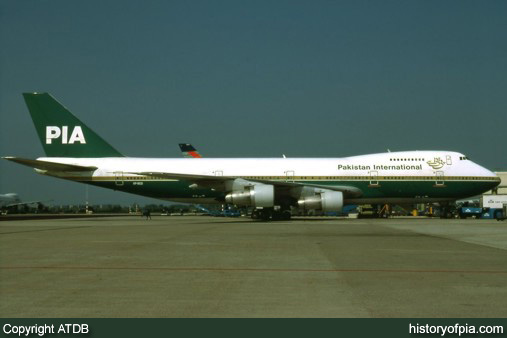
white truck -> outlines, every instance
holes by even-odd
[[[487,218],[503,219],[507,216],[505,211],[507,204],[507,194],[503,194],[501,195],[483,195],[481,199],[481,206],[483,210],[488,211],[490,217]]]

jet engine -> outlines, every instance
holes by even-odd
[[[257,183],[251,183],[250,181],[249,185],[243,185],[240,189],[234,190],[230,193],[228,193],[225,197],[226,202],[232,204],[242,206],[267,207],[274,207],[274,186],[272,185]]]
[[[319,189],[320,190],[315,190],[315,194],[302,197],[298,200],[298,204],[299,208],[306,210],[321,210],[325,212],[334,211],[341,211],[343,206],[343,192],[335,191]]]

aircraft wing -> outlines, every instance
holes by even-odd
[[[194,183],[200,186],[207,186],[216,188],[217,184],[223,183],[230,180],[241,178],[247,181],[273,185],[273,186],[283,188],[303,187],[305,186],[343,192],[346,197],[358,197],[362,195],[362,191],[358,188],[351,186],[342,185],[336,186],[332,186],[315,184],[281,181],[276,180],[258,179],[245,178],[241,177],[225,176],[200,175],[160,172],[130,172],[133,174],[156,177],[159,178],[183,180]]]
[[[199,175],[193,174],[172,173],[162,172],[129,172],[132,174],[142,175],[168,179],[172,179],[185,180],[197,183],[198,182],[204,181],[223,182],[229,180],[238,178],[239,177],[225,176]]]
[[[98,168],[94,166],[85,166],[69,164],[65,164],[47,161],[45,161],[15,157],[3,157],[4,159],[18,163],[27,166],[38,169],[50,171],[59,171],[74,172],[93,171]]]

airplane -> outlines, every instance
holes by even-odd
[[[183,157],[188,158],[202,158],[202,157],[198,151],[190,144],[188,143],[179,143],[179,146],[182,153]]]
[[[0,194],[0,208],[3,210],[12,207],[22,205],[26,204],[22,202],[21,201],[17,193],[8,193],[6,194]]]
[[[489,170],[473,162],[461,153],[450,151],[412,151],[392,152],[337,158],[202,158],[198,161],[186,158],[139,158],[127,157],[114,148],[47,93],[23,93],[24,98],[46,155],[35,159],[8,157],[4,159],[34,168],[37,173],[73,181],[169,201],[204,204],[226,203],[242,207],[253,207],[252,218],[264,220],[291,218],[291,207],[305,210],[340,211],[346,204],[378,204],[439,203],[444,206],[456,200],[480,194],[499,185],[501,179]]]
[[[20,199],[18,194],[16,193],[7,193],[5,194],[0,194],[0,209],[1,211],[6,213],[9,208],[13,208],[19,206],[36,204],[40,206],[41,205],[41,201],[34,201],[24,202]]]

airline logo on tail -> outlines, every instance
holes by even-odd
[[[202,158],[202,157],[192,145],[188,143],[180,143],[179,146],[182,152],[182,154],[184,157],[191,158]]]
[[[86,142],[81,126],[77,126],[73,127],[72,131],[69,138],[69,126],[62,126],[61,128],[57,126],[46,126],[46,144],[52,144],[52,140],[60,138],[62,144],[73,144],[78,142],[82,144],[86,144]]]

